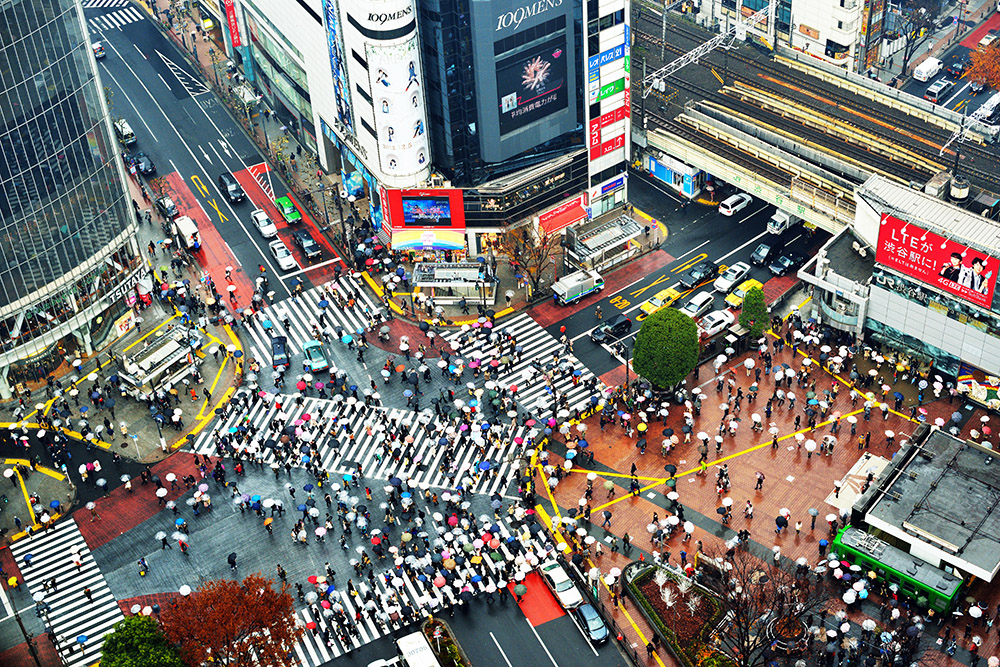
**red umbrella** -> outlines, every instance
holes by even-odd
[[[373,536],[370,542],[374,545],[380,545],[381,543],[381,539],[377,536]]]
[[[448,524],[453,527],[457,525],[458,524],[458,520],[457,516],[454,514],[447,519]]]
[[[307,385],[305,381],[301,380],[299,380],[296,384],[296,388],[301,391],[306,389]]]
[[[307,581],[312,584],[316,584],[318,580],[318,578],[316,575],[312,575],[307,578]]]
[[[433,585],[439,588],[443,587],[446,583],[445,577],[438,575],[433,581]]]
[[[316,629],[317,625],[315,622],[309,622],[306,624],[306,628],[312,630],[312,629]]]
[[[328,609],[332,606],[330,602],[326,600],[322,600],[320,604],[324,609]]]
[[[395,370],[398,372],[401,372],[405,370],[405,365],[401,364],[397,365]]]
[[[365,265],[368,266],[372,266],[374,263],[374,259],[370,258],[368,258],[367,260],[366,258]]]

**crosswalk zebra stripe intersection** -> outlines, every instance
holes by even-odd
[[[497,448],[487,443],[485,457],[467,440],[460,445],[441,445],[439,441],[447,427],[427,412],[418,413],[407,409],[357,406],[353,411],[328,399],[304,397],[300,406],[287,395],[281,408],[291,424],[307,413],[311,422],[323,424],[315,435],[312,444],[319,454],[321,467],[338,476],[354,472],[359,464],[365,477],[385,480],[397,477],[435,488],[453,488],[468,475],[473,476],[470,488],[475,493],[503,494],[514,477],[516,438],[525,446],[532,429],[519,425],[498,425],[501,445]],[[254,424],[262,441],[270,422],[280,414],[275,403],[257,399],[246,411],[232,411],[213,428],[223,435],[244,424]],[[412,438],[412,461],[395,461],[382,447],[385,436],[378,423],[383,416],[390,424],[411,425],[406,431]],[[204,432],[195,441],[194,452],[218,455],[212,432]],[[263,460],[269,464],[277,460],[274,450],[264,446],[261,450]],[[327,418],[341,414],[333,435]],[[447,447],[453,456],[451,466],[443,466]],[[428,429],[423,429],[421,419],[428,421]],[[479,470],[487,460],[489,464],[488,470]]]
[[[99,661],[103,638],[123,616],[117,602],[92,555],[75,521],[65,519],[49,531],[14,543],[11,550],[32,596],[44,591],[45,583],[55,578],[56,587],[46,592],[43,602],[51,607],[45,623],[55,631],[64,664],[68,667],[84,667]],[[75,548],[82,566],[77,567],[72,560]],[[90,588],[92,600],[87,599],[83,591]],[[77,640],[85,636],[86,640],[82,644]]]

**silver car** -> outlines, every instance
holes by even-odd
[[[568,610],[578,607],[584,601],[582,595],[568,575],[556,561],[550,560],[541,564],[539,568],[542,577],[564,608]]]

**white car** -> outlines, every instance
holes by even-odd
[[[749,195],[745,193],[739,193],[729,197],[719,205],[719,213],[725,216],[731,216],[738,212],[747,206],[752,202],[753,198]]]
[[[269,243],[268,247],[271,254],[277,262],[278,266],[283,270],[291,270],[299,267],[293,255],[281,240],[276,240]]]
[[[716,335],[735,323],[736,319],[734,314],[729,309],[717,310],[707,314],[700,321],[698,325],[702,336],[707,338]]]
[[[270,219],[267,213],[260,209],[256,209],[250,215],[252,223],[258,230],[264,238],[272,238],[278,236],[278,230],[275,224]]]
[[[714,295],[710,292],[699,292],[684,305],[679,310],[686,314],[694,320],[711,310],[714,303]]]
[[[582,595],[573,582],[558,563],[552,559],[541,564],[539,568],[541,575],[554,594],[565,609],[569,610],[579,606],[584,602]]]
[[[739,284],[746,277],[750,270],[750,266],[743,262],[739,262],[729,267],[728,267],[724,273],[716,279],[713,286],[715,291],[727,294]]]

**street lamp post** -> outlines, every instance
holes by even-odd
[[[28,633],[20,617],[20,613],[15,609],[13,614],[23,637],[28,646],[29,652],[32,657],[34,662],[37,667],[42,667],[35,644],[34,637]]]

